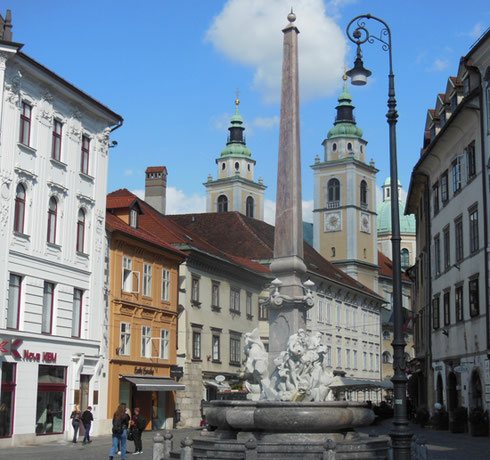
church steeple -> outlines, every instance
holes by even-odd
[[[235,114],[231,117],[229,129],[229,134],[226,146],[221,153],[221,157],[237,156],[238,157],[251,157],[251,152],[246,145],[244,134],[245,128],[243,124],[243,119],[239,112],[239,107],[240,101],[238,97],[238,90],[237,92],[237,97],[235,101]]]

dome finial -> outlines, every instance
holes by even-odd
[[[296,16],[293,11],[293,7],[291,7],[291,11],[288,15],[287,18],[291,24],[293,22],[296,20]]]
[[[240,103],[239,94],[240,92],[238,88],[237,87],[236,94],[235,104],[236,106],[236,114],[238,114],[238,107]]]

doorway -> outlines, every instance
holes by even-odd
[[[458,399],[457,384],[457,380],[456,375],[451,371],[448,376],[448,384],[447,393],[448,407],[449,411],[451,411],[458,407],[459,403]]]
[[[481,409],[483,407],[482,398],[482,386],[480,377],[478,371],[475,370],[472,374],[471,381],[470,405],[471,408],[477,408]]]
[[[161,430],[166,428],[166,397],[167,393],[160,391],[152,391],[152,430]]]

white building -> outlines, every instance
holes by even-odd
[[[78,402],[84,409],[91,404],[95,420],[92,432],[96,434],[106,431],[107,364],[106,360],[107,332],[101,325],[108,323],[104,306],[105,224],[105,205],[110,132],[123,123],[121,117],[28,56],[21,52],[22,45],[12,42],[8,11],[6,20],[0,20],[0,113],[0,192],[2,199],[0,214],[0,290],[3,294],[0,301],[0,367],[2,376],[1,405],[5,412],[0,423],[0,446],[12,445],[69,438],[72,434],[70,415],[73,405]]]

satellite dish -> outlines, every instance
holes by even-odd
[[[222,375],[218,375],[215,377],[215,381],[218,383],[222,383],[226,378]]]

